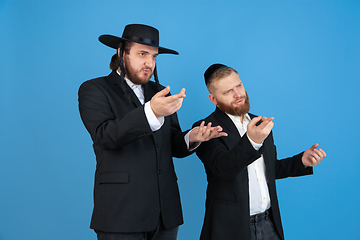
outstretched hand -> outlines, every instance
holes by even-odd
[[[324,150],[320,149],[317,149],[319,145],[317,142],[316,144],[315,144],[307,150],[304,153],[302,157],[302,161],[305,167],[312,167],[318,164],[327,156]]]
[[[194,143],[198,142],[202,142],[207,141],[211,139],[226,136],[228,136],[228,134],[224,132],[222,132],[223,130],[221,126],[211,127],[212,123],[210,121],[205,127],[205,121],[202,121],[200,125],[191,130],[191,132],[189,134],[189,142],[190,146]]]
[[[184,88],[181,90],[179,94],[169,96],[165,96],[170,93],[170,88],[168,85],[167,87],[155,94],[150,101],[150,106],[156,117],[163,117],[168,116],[174,113],[181,108],[183,99],[184,98],[186,97]]]
[[[260,144],[263,142],[270,133],[272,129],[274,124],[272,121],[275,118],[273,117],[268,118],[259,116],[254,118],[250,121],[250,122],[247,127],[247,134],[250,139],[254,142]],[[261,120],[261,123],[257,125],[258,121],[259,123]]]

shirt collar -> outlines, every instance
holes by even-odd
[[[241,123],[240,118],[240,116],[236,116],[226,113],[233,122],[237,122],[243,124],[244,122],[244,121],[249,122],[251,121],[251,119],[248,113],[245,114],[244,119],[243,123]]]
[[[126,82],[129,86],[130,88],[134,90],[135,88],[142,89],[142,85],[139,85],[135,84],[125,77],[124,78]],[[116,72],[120,75],[120,72],[117,70]]]

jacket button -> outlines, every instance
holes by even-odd
[[[158,174],[160,175],[161,174],[161,170],[158,170]]]
[[[157,143],[156,146],[158,149],[160,145]]]

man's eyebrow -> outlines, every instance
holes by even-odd
[[[138,52],[149,54],[150,54],[150,52],[146,50],[138,50]],[[160,53],[155,53],[152,55],[154,55],[158,56],[159,54]]]
[[[230,88],[225,90],[222,92],[225,93],[233,89],[234,88]]]

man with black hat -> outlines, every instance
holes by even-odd
[[[172,157],[182,158],[191,154],[194,148],[201,142],[216,137],[225,135],[220,126],[214,127],[202,123],[200,127],[182,133],[176,113],[181,106],[185,93],[185,89],[181,90],[179,94],[169,96],[170,87],[163,88],[158,82],[155,65],[157,55],[163,53],[178,54],[176,51],[159,46],[159,33],[157,29],[146,25],[132,24],[126,26],[121,38],[110,35],[103,35],[98,38],[102,43],[117,50],[116,54],[112,59],[110,67],[114,70],[107,76],[94,79],[84,82],[79,89],[79,109],[82,120],[92,139],[97,162],[95,175],[94,198],[94,208],[90,227],[96,231],[98,239],[176,239],[178,226],[183,223],[179,192]],[[154,73],[155,83],[149,80]]]
[[[247,93],[237,71],[222,64],[213,64],[206,71],[204,75],[210,101],[217,106],[214,112],[206,118],[204,122],[210,122],[221,125],[228,136],[217,138],[201,144],[197,149],[196,153],[203,163],[206,171],[208,183],[207,189],[206,210],[200,239],[205,240],[257,240],[284,239],[276,190],[275,179],[313,174],[313,166],[318,165],[327,154],[321,149],[317,149],[319,145],[315,144],[306,151],[289,158],[278,160],[272,134],[273,122],[273,117],[256,116],[249,113],[250,105]],[[194,126],[200,125],[199,121]]]

